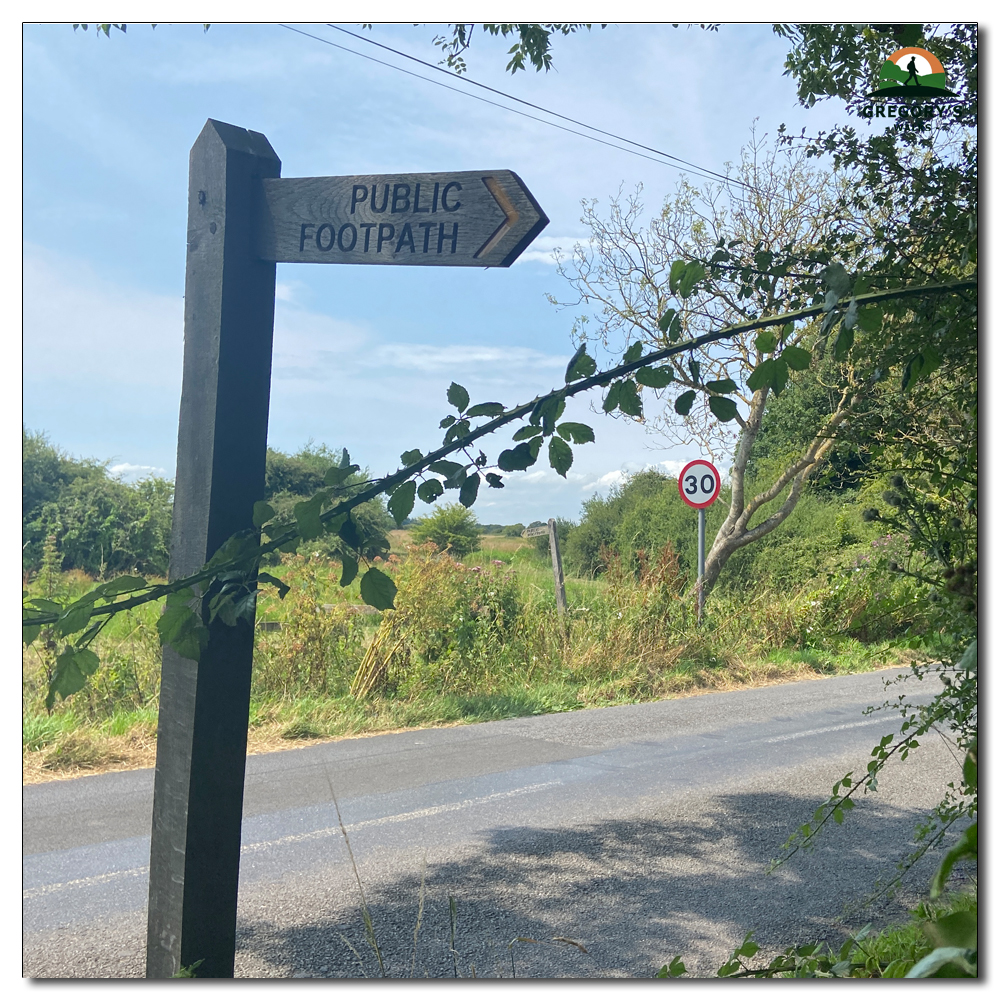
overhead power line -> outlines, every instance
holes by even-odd
[[[704,180],[719,181],[753,190],[752,186],[733,178],[682,159],[673,155],[586,124],[464,77],[382,44],[355,34],[332,24],[327,26],[433,69],[542,112],[629,144],[639,149],[633,149],[538,117],[411,71],[396,65],[338,44],[330,40],[281,22],[281,27],[314,40],[421,80],[501,109],[598,143],[675,169],[679,163],[689,168]],[[640,152],[642,148],[656,155]]]
[[[436,71],[506,98],[571,123],[677,162],[728,183],[743,184],[738,181],[725,175],[683,159],[674,155],[577,120],[476,81],[466,76],[433,64],[414,56],[350,31],[338,25],[327,22],[327,26],[357,39],[386,50]]]

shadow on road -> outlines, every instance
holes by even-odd
[[[843,907],[860,902],[908,851],[918,813],[867,800],[839,827],[830,828],[813,854],[799,854],[775,874],[766,874],[767,865],[794,826],[811,816],[820,799],[784,794],[737,794],[714,797],[690,814],[656,815],[633,821],[609,820],[567,830],[541,827],[497,827],[458,860],[426,865],[422,922],[414,958],[414,935],[422,880],[419,859],[406,877],[384,878],[375,859],[362,865],[362,878],[386,972],[390,976],[462,977],[647,977],[678,953],[694,975],[710,976],[751,928],[765,951],[820,937],[835,944],[870,920],[877,924],[905,917],[906,894],[856,909],[845,923]],[[278,928],[267,915],[268,906],[281,909],[280,895],[290,889],[276,886],[241,912],[237,976],[380,976],[379,967],[365,933],[353,875],[338,888],[299,881],[294,891],[310,893],[309,909],[325,914],[314,922]],[[917,896],[923,893],[937,861],[926,859],[907,877]],[[453,955],[449,895],[456,899],[457,915]]]

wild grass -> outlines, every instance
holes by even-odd
[[[607,569],[599,580],[567,579],[568,614],[562,620],[556,613],[551,564],[531,543],[499,536],[482,536],[480,549],[458,562],[428,546],[405,546],[405,532],[393,532],[393,551],[380,565],[399,586],[395,610],[379,613],[363,604],[357,582],[342,590],[339,563],[315,554],[285,556],[277,572],[293,588],[283,601],[267,586],[259,598],[249,737],[251,753],[304,742],[417,727],[459,724],[677,696],[900,664],[918,654],[909,648],[920,623],[906,608],[910,595],[881,594],[880,618],[872,620],[865,574],[795,593],[711,594],[699,627],[676,556],[670,547],[627,566],[610,551],[602,555]],[[24,652],[23,695],[25,772],[31,778],[153,763],[160,661],[155,623],[159,608],[151,604],[113,619],[96,642],[102,664],[87,687],[46,714],[43,701],[58,645],[44,635]],[[63,574],[31,585],[65,597],[82,593],[91,582],[81,574]]]

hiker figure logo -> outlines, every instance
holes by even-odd
[[[924,99],[956,96],[946,86],[946,75],[942,64],[933,53],[918,47],[908,46],[897,50],[888,57],[880,69],[877,89],[867,96],[876,99],[890,98],[901,99]]]

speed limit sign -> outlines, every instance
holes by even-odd
[[[717,499],[721,485],[720,473],[710,461],[699,459],[688,463],[681,472],[678,481],[680,495],[686,504],[697,509],[707,508]]]

